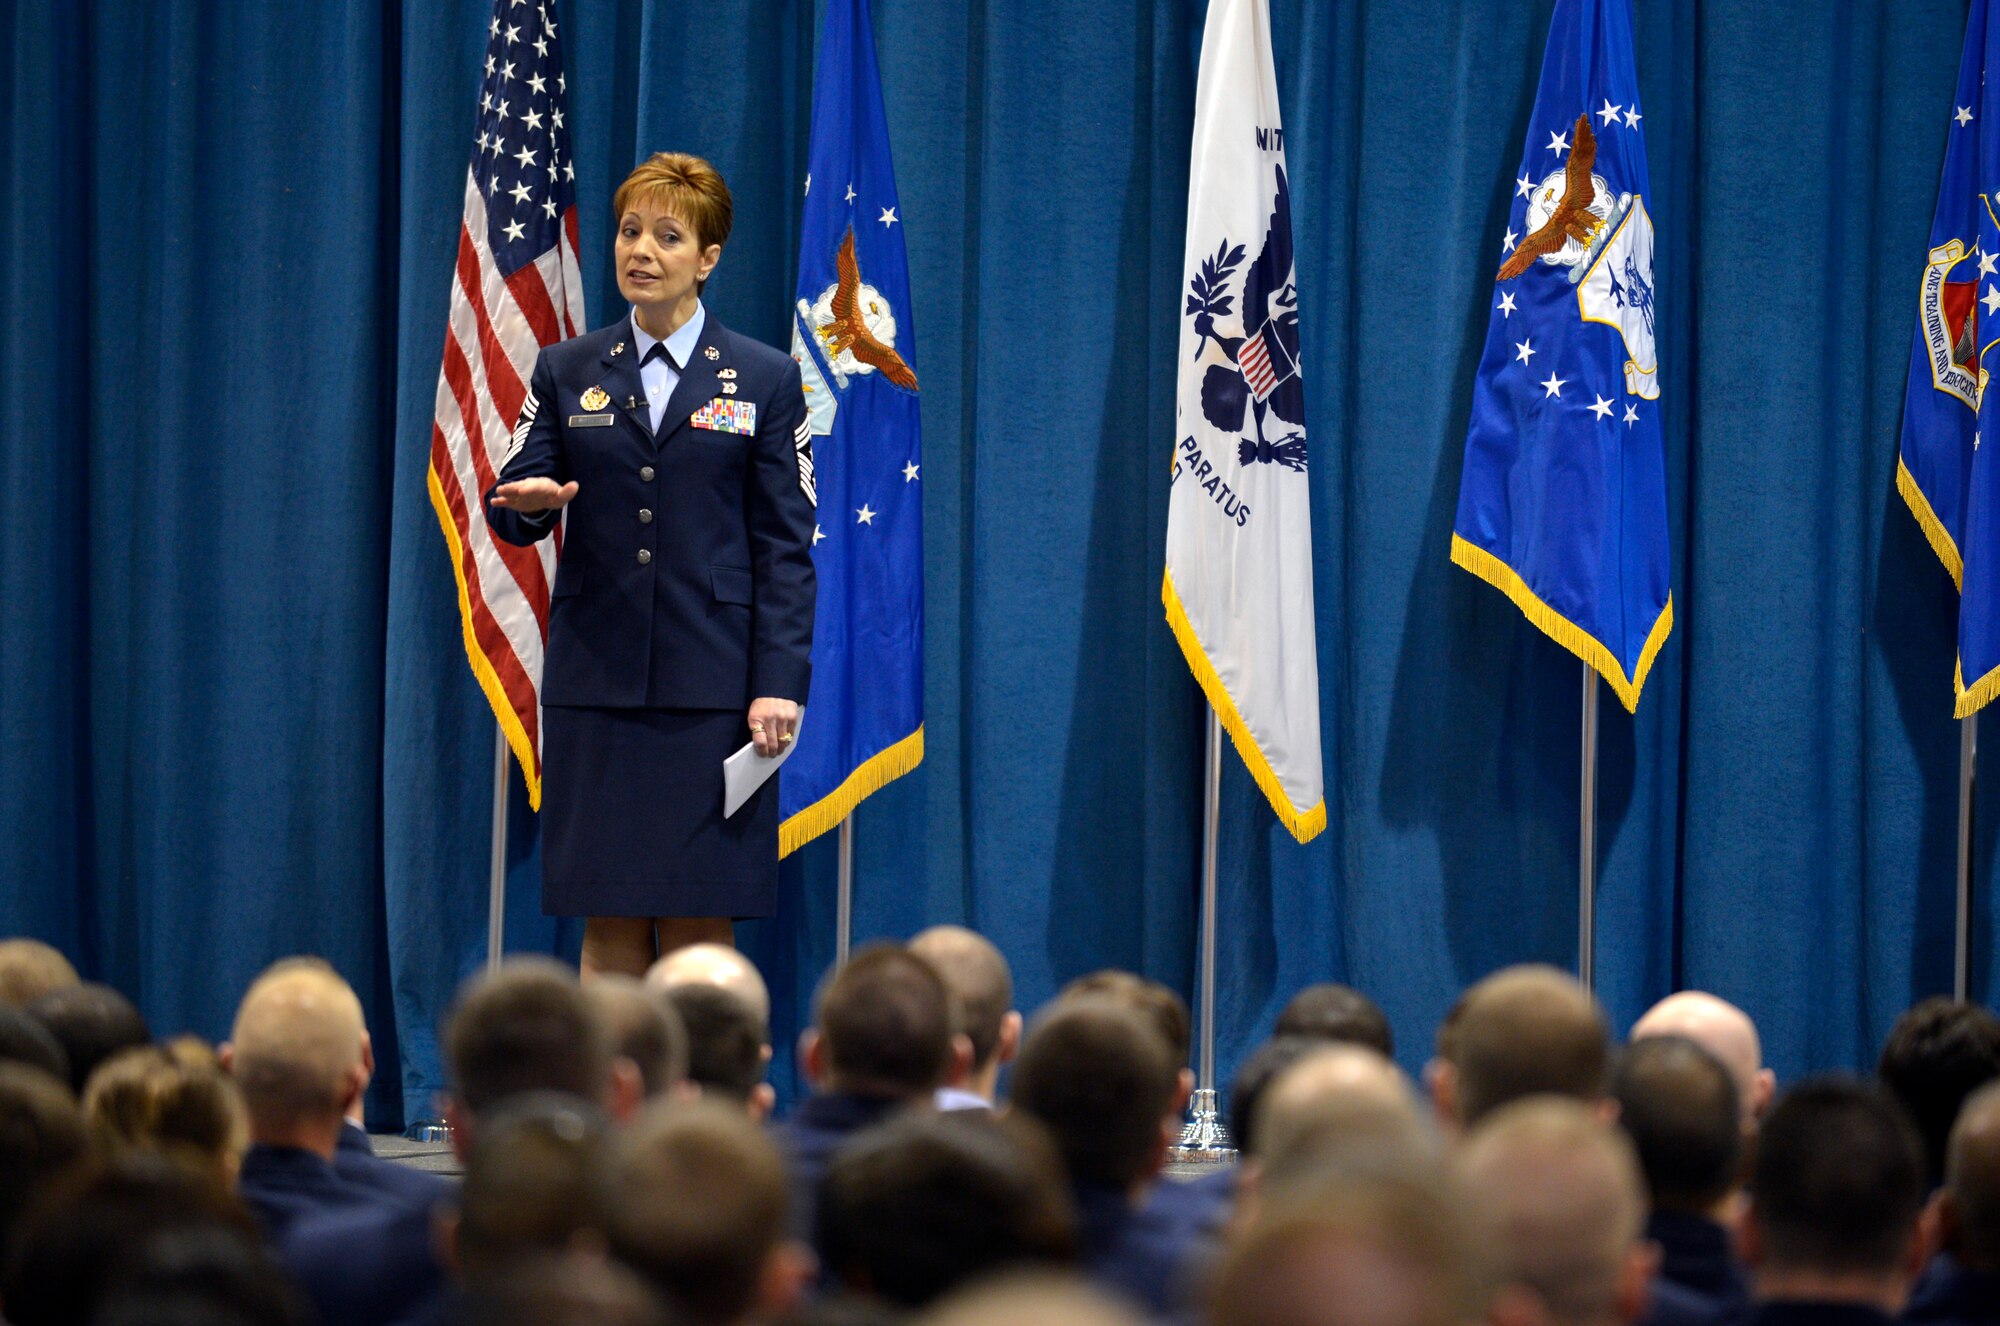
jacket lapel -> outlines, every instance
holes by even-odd
[[[620,326],[618,337],[605,351],[602,357],[603,375],[598,384],[611,397],[613,408],[646,438],[651,440],[650,413],[645,400],[639,372],[636,342],[632,336],[629,319]]]
[[[685,423],[695,410],[720,394],[719,370],[730,366],[724,342],[726,338],[724,328],[712,312],[707,312],[698,344],[691,354],[662,417],[658,440],[662,441]]]

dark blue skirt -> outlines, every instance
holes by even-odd
[[[616,709],[554,706],[543,709],[544,779],[542,812],[543,908],[545,915],[647,917],[764,917],[774,913],[778,858],[778,780],[773,776],[734,817],[723,819],[723,760],[750,739],[742,710]]]

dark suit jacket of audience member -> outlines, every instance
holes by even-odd
[[[1995,1326],[2000,1323],[2000,1272],[1974,1272],[1962,1267],[1949,1253],[1934,1257],[1915,1287],[1901,1321],[1924,1326]]]
[[[1185,1232],[1187,1237],[1198,1242],[1215,1240],[1221,1237],[1234,1209],[1239,1167],[1232,1165],[1211,1170],[1191,1180],[1162,1179],[1149,1193],[1146,1204],[1156,1217]]]
[[[835,1152],[847,1139],[899,1110],[906,1103],[897,1099],[829,1092],[809,1096],[786,1121],[775,1126],[774,1133],[785,1159],[791,1187],[793,1236],[805,1241],[813,1241],[818,1192]]]
[[[455,1195],[456,1185],[446,1177],[376,1157],[365,1130],[349,1122],[343,1125],[334,1162],[335,1172],[349,1181],[374,1189],[406,1205],[426,1210]]]
[[[1739,1316],[1747,1309],[1751,1293],[1747,1275],[1736,1259],[1727,1230],[1721,1224],[1704,1216],[1670,1211],[1654,1211],[1647,1222],[1646,1237],[1661,1246],[1662,1259],[1656,1282],[1664,1281],[1699,1297],[1715,1308]]]
[[[1753,1304],[1741,1319],[1743,1326],[1893,1326],[1894,1319],[1877,1309],[1850,1303],[1804,1300],[1772,1300]]]
[[[448,1282],[436,1257],[430,1209],[399,1202],[302,1218],[274,1248],[276,1259],[313,1304],[317,1326],[427,1326],[443,1317]]]
[[[1141,1307],[1154,1321],[1187,1319],[1197,1251],[1203,1246],[1188,1224],[1158,1210],[1151,1201],[1135,1204],[1123,1190],[1098,1184],[1076,1184],[1073,1189],[1078,1218],[1083,1273],[1096,1284]]]
[[[1638,1326],[1740,1326],[1749,1310],[1748,1303],[1719,1303],[1659,1275],[1649,1284],[1647,1310],[1638,1320]]]
[[[276,1246],[302,1218],[345,1211],[363,1211],[391,1203],[379,1190],[340,1176],[333,1163],[303,1148],[253,1145],[244,1156],[238,1178],[239,1193],[258,1219],[269,1242]],[[393,1202],[399,1209],[406,1203]]]

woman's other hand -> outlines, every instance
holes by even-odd
[[[748,711],[747,721],[757,753],[765,757],[774,757],[782,753],[795,740],[801,709],[795,701],[772,697],[754,699]]]
[[[500,485],[494,490],[491,502],[493,506],[510,509],[525,513],[534,513],[564,507],[575,497],[580,486],[573,481],[560,485],[548,477],[532,477]]]

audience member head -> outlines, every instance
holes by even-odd
[[[999,1119],[983,1111],[945,1113],[908,1112],[855,1137],[836,1154],[819,1195],[815,1241],[829,1271],[852,1293],[872,1295],[905,1308],[919,1308],[975,1278],[1006,1268],[1067,1263],[1075,1258],[1074,1221],[1060,1163],[1048,1137],[1025,1115]]]
[[[465,983],[445,1024],[444,1049],[455,1093],[451,1109],[455,1144],[463,1148],[476,1130],[478,1117],[514,1095],[537,1091],[567,1093],[590,1101],[617,1114],[631,1102],[614,1098],[613,1053],[608,1032],[597,1017],[574,972],[548,958],[520,957],[507,959],[495,972],[478,974]]]
[[[1057,998],[1065,1000],[1085,996],[1103,996],[1126,1006],[1155,1025],[1177,1066],[1176,1093],[1170,1112],[1178,1117],[1187,1108],[1194,1086],[1194,1075],[1188,1067],[1191,1047],[1191,1020],[1187,1005],[1175,991],[1160,982],[1118,969],[1104,969],[1075,979],[1062,988]]]
[[[1631,1041],[1659,1035],[1679,1035],[1695,1042],[1726,1065],[1734,1081],[1745,1135],[1754,1136],[1757,1122],[1767,1113],[1775,1093],[1775,1074],[1763,1066],[1760,1040],[1753,1021],[1740,1008],[1712,994],[1699,991],[1681,991],[1664,998],[1645,1013],[1631,1029]]]
[[[1255,1131],[1266,1150],[1284,1147],[1298,1134],[1309,1130],[1347,1105],[1358,1102],[1405,1114],[1414,1125],[1420,1121],[1413,1088],[1399,1068],[1375,1051],[1356,1044],[1322,1044],[1281,1072],[1268,1086],[1258,1107]]]
[[[645,984],[653,990],[670,990],[690,985],[706,985],[718,987],[735,996],[751,1011],[760,1029],[760,1039],[768,1042],[770,1000],[767,985],[755,965],[734,947],[713,943],[699,943],[678,948],[658,959],[646,974]]]
[[[152,1246],[178,1235],[218,1231],[255,1242],[257,1230],[240,1203],[214,1176],[161,1153],[133,1152],[81,1169],[57,1184],[22,1222],[0,1288],[10,1326],[71,1326],[93,1320],[97,1306],[116,1294],[146,1262]]]
[[[1380,1007],[1360,991],[1339,983],[1322,983],[1306,987],[1293,996],[1278,1016],[1273,1036],[1300,1036],[1317,1040],[1360,1045],[1374,1050],[1385,1058],[1393,1058],[1393,1036],[1389,1022]]]
[[[1257,1110],[1265,1091],[1282,1072],[1301,1059],[1325,1046],[1325,1041],[1297,1035],[1278,1035],[1260,1045],[1247,1056],[1237,1071],[1229,1091],[1228,1126],[1239,1152],[1247,1159],[1259,1154],[1261,1140],[1257,1134]]]
[[[971,1062],[962,1085],[992,1099],[1000,1068],[1014,1059],[1019,1047],[1023,1018],[1012,1006],[1013,986],[1010,967],[997,947],[979,933],[956,925],[940,925],[924,930],[909,940],[909,950],[931,963],[956,998],[965,1036],[970,1042]]]
[[[205,1225],[168,1231],[144,1240],[116,1287],[108,1292],[92,1321],[92,1326],[306,1326],[312,1319],[299,1293],[254,1239],[234,1227]]]
[[[366,1088],[372,1063],[361,1007],[355,993],[331,966],[315,958],[293,958],[275,964],[254,980],[239,1006],[228,1045],[223,1046],[222,1059],[241,1092],[248,1115],[252,1142],[262,1145],[297,1147],[333,1156],[345,1115]]]
[[[1939,1196],[1940,1230],[1944,1247],[1969,1271],[1988,1274],[2000,1272],[2000,1083],[1990,1083],[1969,1096],[1955,1124],[1948,1143],[1945,1188]]]
[[[150,1042],[152,1034],[138,1009],[124,996],[105,984],[83,983],[51,990],[28,1004],[28,1011],[45,1024],[67,1055],[71,1090],[79,1095],[96,1067],[121,1049]]]
[[[84,1124],[74,1099],[60,1078],[18,1063],[0,1063],[0,1269],[7,1265],[17,1227],[23,1215],[47,1189],[84,1160],[87,1144]]]
[[[1634,1144],[1654,1209],[1699,1215],[1713,1214],[1737,1187],[1744,1143],[1735,1081],[1727,1066],[1693,1040],[1677,1035],[1654,1035],[1632,1042],[1617,1059],[1612,1090],[1619,1104],[1619,1122]]]
[[[1853,1080],[1831,1077],[1804,1081],[1780,1097],[1763,1123],[1749,1186],[1750,1203],[1739,1228],[1738,1245],[1760,1297],[1858,1302],[1897,1313],[1924,1256],[1924,1241],[1917,1228],[1925,1191],[1920,1140],[1898,1106],[1878,1089]]]
[[[19,1063],[48,1073],[67,1084],[70,1080],[68,1055],[54,1034],[40,1019],[20,1009],[0,1004],[0,1063]]]
[[[1141,1326],[1141,1318],[1129,1307],[1076,1277],[1038,1271],[987,1279],[941,1300],[916,1320],[922,1326]]]
[[[1514,1101],[1487,1114],[1468,1136],[1454,1163],[1488,1239],[1497,1287],[1487,1315],[1496,1326],[1623,1326],[1646,1310],[1648,1283],[1659,1261],[1656,1247],[1644,1240],[1645,1198],[1639,1165],[1630,1141],[1577,1099],[1541,1095]]]
[[[86,1088],[81,1105],[91,1137],[100,1154],[115,1154],[137,1148],[176,1150],[192,1163],[207,1166],[226,1183],[232,1184],[250,1136],[245,1105],[236,1084],[221,1070],[214,1056],[198,1043],[179,1042],[170,1046],[138,1046],[119,1052],[97,1069]]]
[[[933,967],[903,946],[875,943],[856,951],[829,979],[816,1002],[815,1026],[803,1039],[807,1076],[822,1090],[904,1100],[926,1097],[943,1082],[952,1063],[954,1015],[949,991]]]
[[[688,1036],[679,1014],[663,992],[649,992],[637,978],[616,974],[596,976],[584,989],[609,1036],[614,1056],[635,1070],[640,1093],[647,1099],[661,1097],[680,1085],[687,1078]]]
[[[1897,1019],[1883,1047],[1876,1070],[1880,1083],[1906,1110],[1924,1145],[1928,1180],[1933,1186],[1943,1181],[1948,1138],[1962,1103],[1978,1087],[2000,1078],[2000,1017],[1978,1004],[1937,996],[1920,1001]]]
[[[1475,1234],[1447,1186],[1434,1177],[1428,1179],[1354,1178],[1319,1191],[1310,1200],[1267,1209],[1225,1253],[1209,1285],[1210,1321],[1216,1326],[1471,1326],[1483,1307],[1484,1281]]]
[[[1467,1129],[1501,1105],[1533,1094],[1558,1094],[1589,1102],[1601,1101],[1607,1087],[1609,1051],[1605,1021],[1594,999],[1572,977],[1549,966],[1527,965],[1505,969],[1479,982],[1466,993],[1448,1032],[1441,1029],[1441,1041],[1450,1051],[1431,1080],[1441,1118]]]
[[[795,1304],[812,1272],[812,1254],[786,1240],[787,1180],[774,1143],[741,1112],[708,1102],[657,1102],[610,1142],[595,1187],[597,1222],[615,1256],[654,1285],[675,1309],[698,1326],[720,1326],[781,1316]]]
[[[769,1051],[762,1026],[751,1009],[738,997],[717,985],[691,983],[669,987],[664,993],[680,1017],[688,1038],[688,1078],[704,1095],[742,1106],[757,1121],[768,1115],[776,1095],[763,1078]]]
[[[47,993],[79,984],[79,977],[69,960],[55,948],[38,940],[18,937],[0,940],[0,1007],[24,1008]]]
[[[536,1254],[556,1254],[570,1248],[580,1232],[593,1227],[594,1187],[601,1149],[609,1130],[600,1108],[578,1097],[547,1092],[518,1093],[481,1116],[479,1133],[469,1149],[453,1238],[458,1269],[469,1284],[505,1270]]]
[[[1012,1077],[1012,1103],[1048,1127],[1073,1182],[1132,1191],[1152,1180],[1159,1171],[1171,1140],[1179,1065],[1154,1023],[1114,997],[1066,995],[1041,1014],[1028,1034]]]
[[[1237,1190],[1237,1223],[1253,1222],[1268,1207],[1304,1202],[1353,1180],[1378,1178],[1427,1182],[1436,1180],[1442,1157],[1438,1135],[1424,1122],[1411,1084],[1398,1069],[1370,1048],[1314,1041],[1315,1050],[1279,1074],[1265,1091],[1254,1116],[1258,1152],[1246,1162]]]
[[[644,1281],[623,1266],[598,1257],[570,1254],[533,1254],[470,1287],[446,1319],[450,1326],[672,1326],[673,1320]]]

